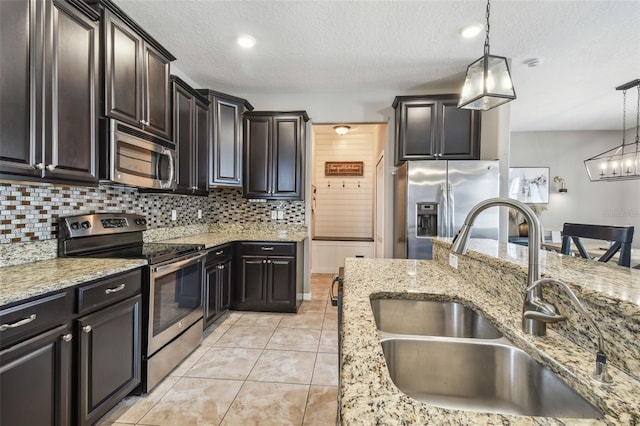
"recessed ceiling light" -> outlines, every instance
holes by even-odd
[[[241,47],[246,48],[250,48],[254,47],[256,43],[256,39],[253,37],[249,35],[243,35],[238,37],[237,42]]]
[[[483,28],[483,25],[479,24],[473,24],[464,27],[460,29],[459,34],[464,38],[471,38],[475,37],[480,34]]]

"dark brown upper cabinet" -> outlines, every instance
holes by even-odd
[[[186,82],[175,76],[171,76],[173,100],[173,139],[176,144],[178,157],[176,193],[199,195],[208,195],[208,179],[207,175],[210,113],[208,100],[189,86]]]
[[[396,164],[409,160],[467,159],[471,160],[480,158],[480,111],[457,109],[458,95],[426,95],[424,96],[397,96],[393,103],[395,114]]]
[[[0,61],[0,139],[2,146],[0,153],[0,179],[39,180],[75,184],[97,184],[98,78],[99,15],[81,1],[48,0],[44,1],[0,1],[0,47],[4,60]]]
[[[171,140],[172,136],[171,121],[170,62],[176,59],[109,0],[93,1],[102,6],[104,51],[104,115],[122,121],[152,133],[160,137]]]
[[[287,112],[258,112],[254,111],[244,113],[244,173],[243,197],[248,198],[281,199],[302,200],[304,187],[305,139],[305,127],[309,117],[305,111]]]
[[[211,128],[209,147],[209,187],[243,187],[243,182],[242,176],[243,134],[242,118],[245,111],[252,111],[253,107],[247,100],[229,95],[201,88],[198,92],[207,96],[211,104],[210,111]]]

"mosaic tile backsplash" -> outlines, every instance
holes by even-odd
[[[35,241],[44,241],[57,238],[57,221],[59,217],[86,213],[103,212],[122,212],[142,214],[147,217],[149,229],[218,223],[225,224],[261,223],[272,224],[305,224],[305,201],[271,201],[256,203],[242,198],[242,189],[215,189],[206,197],[184,196],[162,194],[140,193],[137,188],[118,186],[80,187],[74,186],[42,185],[15,183],[0,183],[0,244],[5,244]],[[271,210],[284,210],[284,220],[271,220]],[[177,221],[171,221],[171,210],[177,211]],[[198,218],[198,210],[202,211],[202,218]]]

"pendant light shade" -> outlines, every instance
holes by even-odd
[[[459,101],[458,108],[488,111],[489,110],[517,98],[512,81],[508,64],[506,57],[490,55],[489,37],[490,23],[489,25],[490,5],[490,1],[487,2],[486,17],[487,22],[486,29],[486,35],[484,47],[484,55],[480,58],[468,66],[465,81]]]
[[[615,88],[623,91],[623,114],[622,137],[622,144],[616,147],[590,158],[584,161],[587,172],[591,181],[616,181],[634,179],[640,179],[640,78]],[[637,87],[635,142],[631,143],[626,143],[626,94],[627,90],[634,87]]]

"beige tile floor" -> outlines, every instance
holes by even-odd
[[[311,300],[303,302],[298,314],[259,313],[231,311],[206,330],[203,343],[148,395],[127,397],[100,420],[99,425],[155,425],[168,426],[209,425],[334,425],[337,407],[338,364],[337,351],[337,311],[330,303],[328,295],[332,274],[314,274],[311,279]]]

